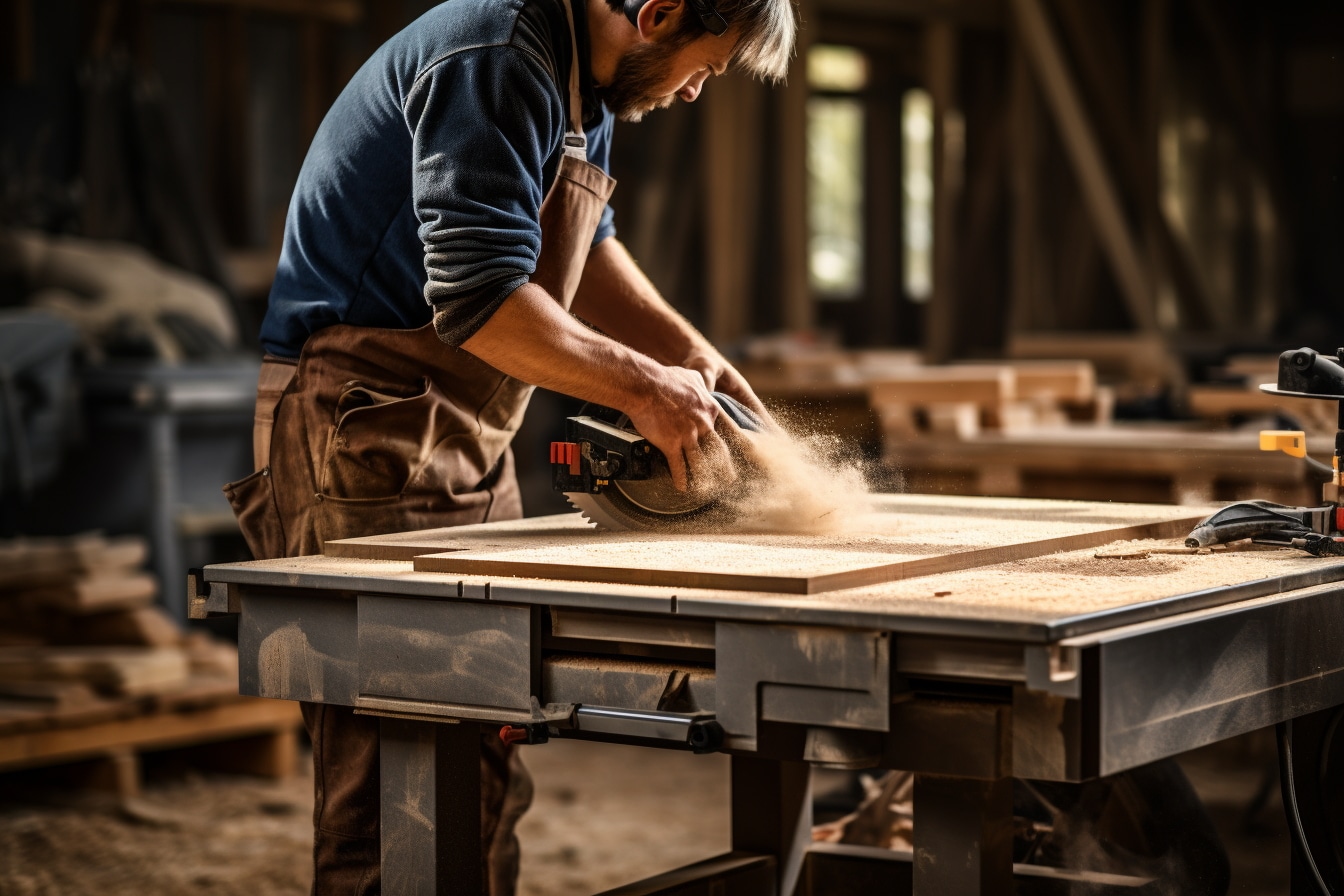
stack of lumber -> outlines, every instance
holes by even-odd
[[[188,677],[189,669],[180,628],[154,605],[158,590],[157,580],[143,569],[148,549],[140,538],[107,539],[94,534],[69,538],[19,539],[0,543],[0,618],[5,622],[0,643],[0,698],[20,696],[31,701],[41,694],[58,705],[92,692],[104,696],[137,695],[179,687]]]
[[[148,551],[146,542],[138,537],[109,538],[92,534],[65,538],[22,538],[0,542],[0,718],[7,702],[45,700],[58,706],[83,701],[88,694],[111,698],[165,693],[183,687],[194,674],[231,675],[231,665],[224,654],[232,649],[201,635],[188,636],[155,602],[159,587],[156,578],[144,569]]]
[[[868,383],[868,400],[881,421],[885,444],[932,434],[973,440],[985,430],[1007,433],[1017,433],[1065,426],[1072,422],[1109,423],[1113,402],[1110,390],[1098,386],[1094,367],[1087,361],[995,362],[909,368],[904,371],[890,371]]]
[[[738,363],[739,370],[747,379],[757,394],[784,423],[810,433],[837,437],[873,456],[880,451],[882,441],[879,420],[868,402],[867,387],[869,383],[888,374],[918,368],[921,362],[918,353],[902,350],[846,350],[824,346],[803,348],[787,343],[760,346]]]
[[[804,350],[780,351],[757,351],[738,363],[739,369],[758,393],[780,398],[804,398],[849,393],[889,373],[898,373],[922,367],[920,353],[910,350],[886,349],[850,350],[831,347],[818,347]]]
[[[1006,347],[1007,358],[1021,361],[1082,360],[1092,364],[1100,381],[1111,386],[1121,401],[1133,401],[1167,392],[1183,385],[1185,375],[1178,359],[1163,337],[1156,333],[1072,332],[1020,332],[1011,336]]]
[[[149,548],[143,538],[84,535],[67,538],[22,538],[0,542],[0,770],[78,762],[95,772],[92,783],[129,795],[139,788],[139,752],[229,741],[230,765],[277,776],[292,772],[298,714],[294,705],[237,696],[237,648],[201,632],[188,633],[155,603],[160,583],[144,569]]]
[[[1277,381],[1278,355],[1241,355],[1230,358],[1219,372],[1219,384],[1190,385],[1187,394],[1187,410],[1191,415],[1218,425],[1245,423],[1265,428],[1300,428],[1309,434],[1334,435],[1338,424],[1337,402],[1280,396],[1264,392],[1259,388],[1260,384],[1273,384]]]

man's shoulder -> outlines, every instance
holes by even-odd
[[[567,43],[568,35],[562,0],[446,0],[425,13],[392,41],[393,51],[418,72],[459,52],[483,48],[511,46],[536,55],[553,73],[561,58],[556,45],[558,36],[562,33]],[[562,56],[567,62],[568,52]]]

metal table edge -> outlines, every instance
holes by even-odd
[[[1344,562],[1327,564],[1314,569],[1232,585],[1216,587],[1141,603],[1053,620],[1045,625],[1048,640],[1052,642],[1088,635],[1115,628],[1174,617],[1183,614],[1304,589],[1344,580]]]
[[[808,595],[809,604],[795,607],[759,603],[745,596],[741,600],[696,597],[696,589],[668,589],[665,595],[606,593],[594,596],[581,590],[556,588],[544,580],[512,580],[491,577],[482,597],[505,602],[672,614],[685,617],[888,630],[900,633],[1047,644],[1110,630],[1344,580],[1344,563],[1328,563],[1318,568],[1229,586],[1223,586],[1077,615],[1051,619],[1011,618],[996,619],[912,614],[892,610],[818,607],[814,602],[825,595]],[[259,569],[246,562],[205,566],[206,581],[234,584],[317,589],[437,598],[471,598],[457,577],[432,580]]]

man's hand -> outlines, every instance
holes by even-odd
[[[674,487],[681,491],[708,491],[735,480],[737,476],[727,446],[715,428],[720,409],[700,373],[683,367],[664,367],[665,376],[657,388],[649,391],[638,406],[624,409],[637,431],[666,456]]]
[[[744,377],[714,348],[706,344],[698,347],[682,362],[682,366],[699,373],[709,390],[722,392],[738,400],[760,418],[767,430],[778,430],[778,425],[765,408]]]

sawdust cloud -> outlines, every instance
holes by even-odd
[[[745,474],[738,488],[725,499],[725,525],[738,532],[825,534],[851,531],[863,515],[871,509],[871,493],[862,458],[849,441],[833,434],[810,431],[796,419],[776,416],[782,431],[752,433],[751,470]]]

